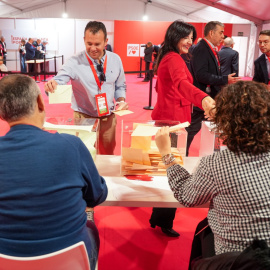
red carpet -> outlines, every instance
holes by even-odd
[[[101,243],[100,250],[98,268],[100,270],[187,270],[192,239],[195,228],[198,222],[204,218],[207,214],[207,209],[178,209],[174,224],[174,229],[182,235],[178,238],[170,238],[164,235],[159,228],[153,229],[149,227],[149,220],[152,208],[134,208],[112,207],[104,207],[100,206],[95,208],[95,220],[99,230]],[[127,99],[130,109],[135,113],[122,117],[118,117],[117,142],[117,147],[116,154],[120,155],[120,134],[121,136],[120,124],[122,119],[151,120],[151,112],[142,108],[149,105],[149,83],[143,83],[141,78],[137,78],[137,75],[126,75],[127,81]],[[46,106],[46,115],[49,117],[72,117],[72,111],[69,104],[49,105],[48,98],[43,91],[44,83],[38,83],[42,92]],[[194,156],[198,155],[200,140],[199,133],[193,143],[190,149],[190,155]],[[4,122],[0,120],[0,136],[2,136],[9,130],[8,125]],[[156,102],[156,93],[153,88],[152,107]],[[155,78],[153,84],[155,86]]]

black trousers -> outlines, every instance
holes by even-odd
[[[197,259],[202,258],[206,258],[211,257],[215,255],[214,244],[214,236],[211,229],[208,224],[208,219],[206,218],[200,222],[197,226],[194,236],[192,244],[190,259],[189,264],[189,270],[193,269],[192,268],[192,262],[194,263]]]
[[[150,70],[150,62],[145,62],[145,70]],[[150,73],[149,72],[145,72],[145,79],[150,80]]]
[[[151,225],[154,225],[165,228],[170,229],[173,227],[173,221],[175,217],[176,209],[177,208],[156,208],[154,207],[152,211],[152,213],[151,217],[149,221]]]
[[[206,120],[204,116],[204,111],[196,107],[194,107],[193,110],[191,117],[191,122],[190,126],[186,128],[187,133],[188,131],[187,141],[186,156],[188,156],[190,146],[195,136],[200,130],[202,121]]]

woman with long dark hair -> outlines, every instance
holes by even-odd
[[[195,27],[193,25],[177,20],[172,23],[168,28],[166,32],[164,41],[161,48],[160,48],[155,69],[158,76],[156,87],[157,93],[157,102],[152,113],[152,120],[173,120],[182,122],[191,121],[191,114],[192,104],[206,111],[213,105],[214,101],[205,93],[193,85],[193,79],[184,61],[181,56],[181,54],[187,54],[189,49],[193,43],[197,36]],[[172,237],[179,237],[178,233],[172,229],[176,210],[175,208],[153,208],[153,212],[150,221],[151,227],[159,226],[162,230],[162,232]]]

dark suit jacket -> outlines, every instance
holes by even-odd
[[[219,54],[221,69],[221,74],[224,75],[228,75],[232,73],[236,73],[236,75],[234,76],[238,77],[239,65],[239,53],[231,48],[229,47],[224,47],[217,53]]]
[[[260,57],[255,60],[254,65],[254,74],[253,81],[260,82],[267,84],[268,84],[269,79],[266,60],[265,55],[266,54],[262,54]]]
[[[107,44],[105,48],[107,51],[111,51],[112,53],[112,48],[110,44]]]
[[[144,50],[144,55],[145,53],[144,58],[145,62],[152,62],[152,58],[153,46],[149,47],[146,47]]]
[[[218,65],[216,58],[212,50],[203,38],[194,48],[192,52],[191,63],[191,72],[193,76],[194,80],[194,85],[203,91],[206,92],[207,85],[210,85],[211,91],[209,94],[213,99],[220,90],[221,90],[221,86],[228,83],[228,76],[222,76],[220,71]]]
[[[30,60],[35,58],[35,51],[37,50],[33,45],[28,42],[25,44],[26,56],[26,60]]]

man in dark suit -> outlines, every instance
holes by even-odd
[[[40,49],[39,47],[37,48],[33,46],[33,38],[29,38],[28,41],[25,46],[26,54],[26,60],[33,60],[35,57],[35,52]],[[28,65],[28,72],[34,72],[35,70],[35,64],[31,63],[29,64]]]
[[[260,32],[258,42],[260,50],[263,53],[260,57],[255,60],[254,65],[255,66],[254,71],[254,75],[253,80],[259,82],[266,83],[264,84],[269,84],[270,78],[270,30],[264,30]]]
[[[6,65],[6,61],[7,51],[6,47],[5,38],[4,36],[1,36],[0,41],[0,56],[3,56],[3,64]]]
[[[147,42],[146,46],[145,47],[144,52],[145,70],[150,70],[150,64],[152,61],[153,46],[152,42]],[[144,82],[148,82],[150,79],[150,74],[149,72],[145,72],[145,77],[143,81]]]
[[[215,21],[211,21],[206,24],[204,31],[204,37],[194,48],[192,52],[191,65],[191,72],[193,76],[194,81],[194,85],[203,91],[207,93],[213,98],[215,97],[217,93],[221,90],[221,86],[230,83],[236,82],[239,78],[237,77],[233,77],[235,73],[221,76],[220,63],[216,49],[220,44],[223,40],[224,36],[224,26],[221,22]],[[194,107],[191,119],[191,125],[187,129],[188,133],[187,146],[187,156],[188,154],[189,148],[194,137],[198,133],[201,128],[201,123],[204,119],[204,114],[203,110],[199,109],[198,107]]]
[[[234,42],[232,38],[228,37],[224,39],[224,45],[218,53],[220,61],[221,69],[221,74],[224,75],[228,75],[232,73],[235,73],[235,76],[238,77],[239,63],[239,54],[237,51],[233,50]]]

